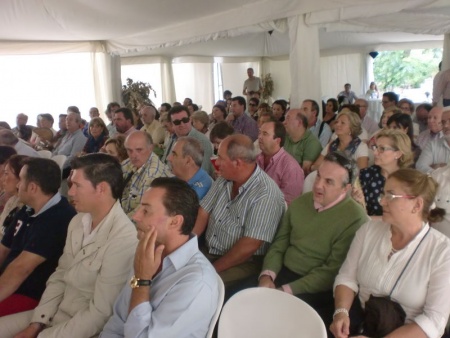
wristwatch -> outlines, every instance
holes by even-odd
[[[133,275],[133,276],[130,281],[130,286],[132,289],[137,288],[141,286],[151,286],[152,284],[152,280],[144,280],[140,279]]]

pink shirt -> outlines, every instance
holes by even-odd
[[[284,194],[285,200],[288,205],[292,202],[292,200],[300,196],[303,188],[304,178],[304,172],[296,160],[282,148],[270,159],[268,166],[264,166],[264,157],[263,153],[259,154],[256,160],[259,167],[266,172],[268,176],[272,178]]]

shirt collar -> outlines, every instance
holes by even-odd
[[[164,258],[163,263],[163,270],[166,268],[169,261],[174,267],[176,271],[186,265],[193,255],[198,252],[198,243],[197,236],[190,233],[189,240],[173,252]]]
[[[41,209],[38,213],[33,214],[31,217],[36,217],[52,207],[57,204],[61,201],[61,196],[58,191],[50,200],[47,201],[47,202]],[[27,205],[27,210],[31,210],[32,208],[28,206]]]
[[[329,205],[324,206],[319,203],[315,201],[314,202],[314,208],[318,211],[316,212],[321,212],[331,208],[333,207],[345,199],[347,194],[348,193],[344,192],[335,200],[328,204]]]

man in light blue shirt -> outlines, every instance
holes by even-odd
[[[115,302],[113,315],[106,324],[100,337],[106,338],[171,337],[205,337],[214,314],[220,305],[219,296],[219,279],[213,267],[199,250],[196,236],[191,234],[196,218],[199,202],[195,193],[186,182],[176,178],[157,178],[152,182],[151,187],[142,197],[141,204],[133,218],[137,226],[139,242],[135,257],[133,275],[130,284],[125,286]]]
[[[199,199],[201,200],[209,190],[213,182],[211,178],[206,171],[201,168],[204,155],[204,152],[201,144],[197,139],[188,136],[179,138],[173,147],[169,156],[168,155],[168,160],[171,165],[173,174],[177,177],[187,182],[192,189],[196,192]]]

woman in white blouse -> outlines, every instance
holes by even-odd
[[[437,184],[432,178],[413,169],[401,169],[394,172],[388,177],[380,201],[383,211],[382,221],[370,221],[361,227],[356,234],[344,263],[335,281],[335,305],[336,309],[330,329],[336,338],[345,338],[350,336],[350,318],[348,313],[357,293],[363,308],[370,295],[379,296],[388,296],[398,279],[398,282],[391,295],[391,299],[400,304],[406,314],[405,324],[386,336],[390,338],[401,337],[419,337],[438,338],[442,336],[450,313],[450,240],[443,234],[429,227],[427,221],[434,222],[443,217],[443,209],[435,208],[433,203],[437,188]],[[411,256],[410,264],[406,265]],[[405,267],[404,273],[398,278]]]

